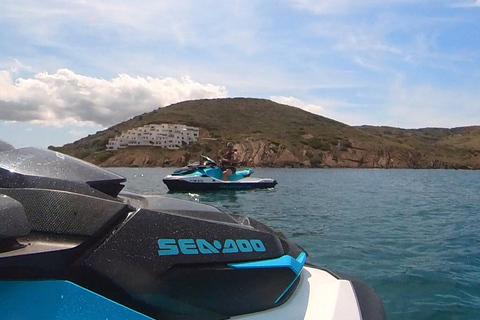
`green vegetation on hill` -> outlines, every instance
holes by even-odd
[[[354,127],[293,107],[276,103],[269,100],[246,98],[229,98],[187,101],[175,104],[140,115],[105,130],[58,148],[50,148],[102,165],[136,165],[147,166],[184,164],[200,153],[218,155],[226,141],[234,141],[244,154],[243,161],[245,165],[276,166],[354,167],[477,167],[477,155],[480,151],[480,127],[474,127],[447,129],[427,128],[418,130],[368,126]],[[200,127],[200,140],[183,150],[173,151],[150,147],[135,147],[113,152],[104,150],[109,139],[129,129],[157,123],[178,123]]]
[[[466,166],[478,168],[478,164],[480,164],[480,127],[478,126],[451,128],[453,129],[440,128],[404,129],[389,127],[382,127],[362,126],[361,129],[371,134],[383,137],[386,140],[407,145],[414,149],[422,152],[422,154],[429,155],[440,161],[448,163],[456,163],[460,165],[467,163]]]

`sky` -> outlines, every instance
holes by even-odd
[[[288,0],[268,1],[208,0],[192,1],[56,0],[3,0],[0,12],[0,138],[18,147],[33,146],[42,148],[70,143],[140,114],[181,101],[208,98],[242,97],[263,98],[290,105],[351,125],[376,125],[406,128],[480,126],[480,0]]]

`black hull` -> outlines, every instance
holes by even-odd
[[[269,182],[242,182],[234,183],[236,182],[218,183],[192,183],[182,180],[170,180],[164,179],[163,181],[167,186],[170,191],[206,191],[229,190],[237,190],[260,189],[273,188],[278,183],[274,180]]]

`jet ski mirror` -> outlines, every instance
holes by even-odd
[[[7,238],[11,238],[23,236],[29,234],[31,230],[31,225],[25,213],[25,211],[21,203],[10,197],[5,195],[0,195],[0,240]]]

